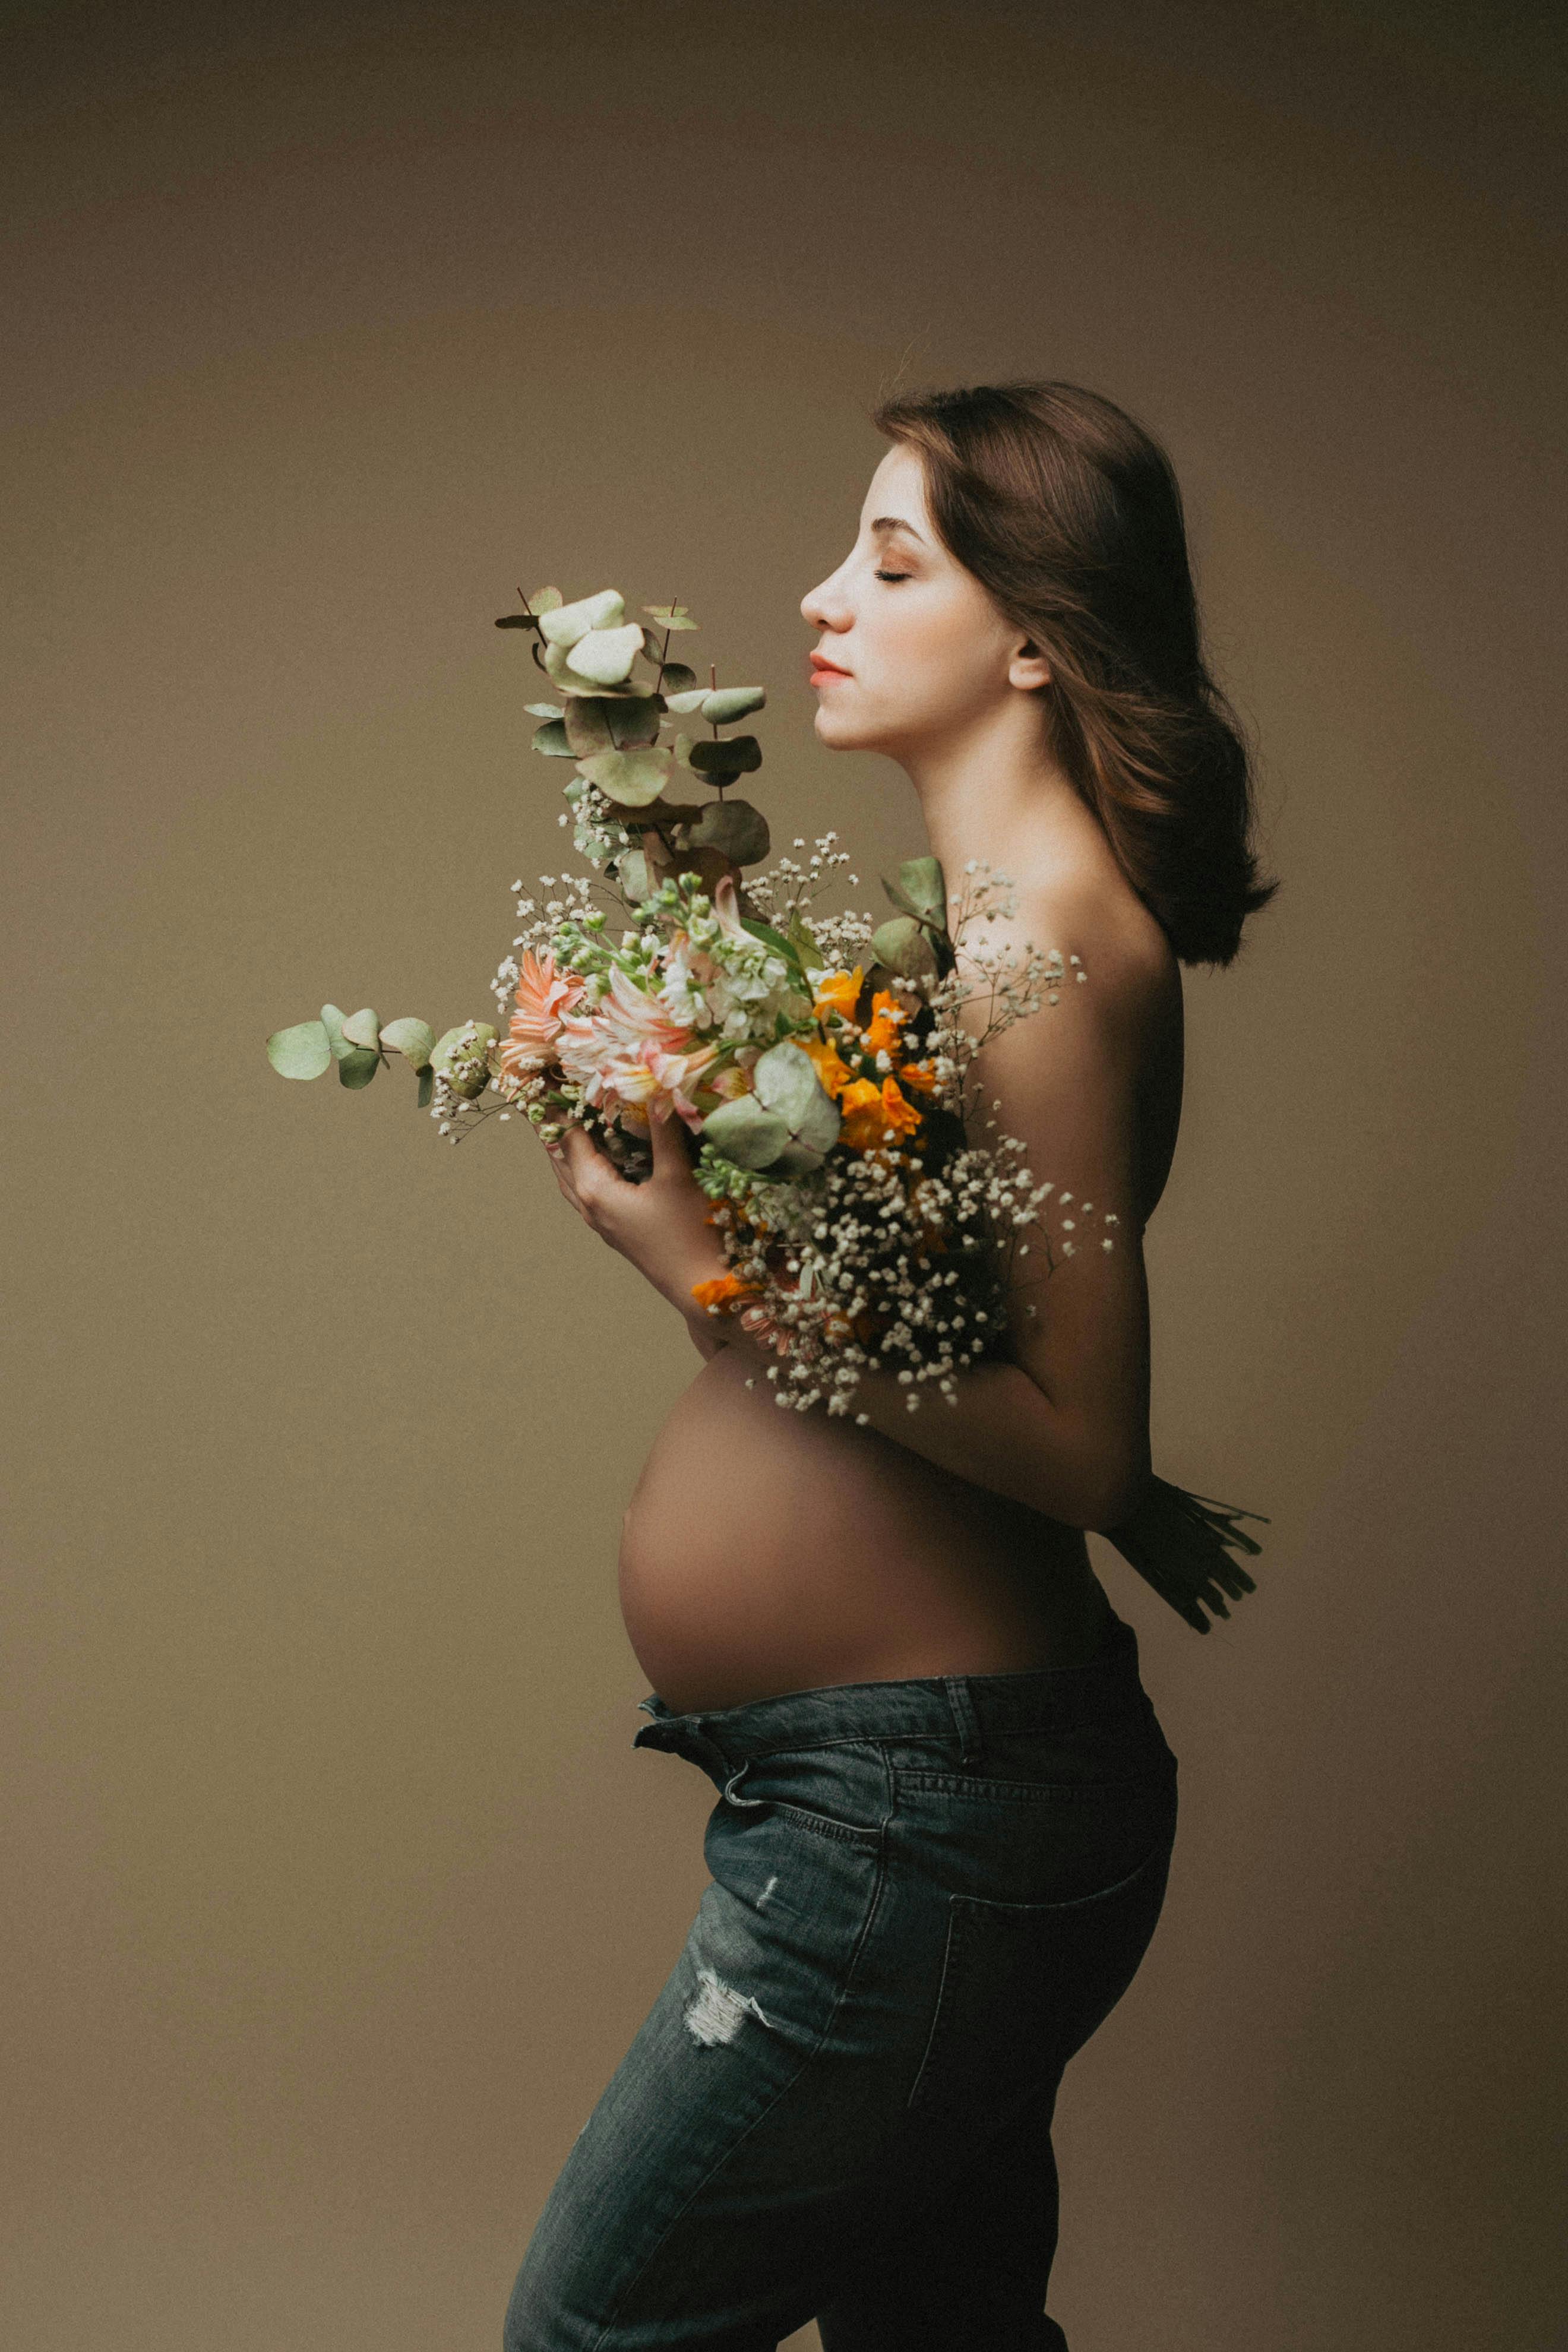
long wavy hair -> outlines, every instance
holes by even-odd
[[[1146,430],[1104,396],[1054,380],[987,385],[887,399],[872,414],[879,430],[921,454],[933,521],[945,545],[1051,664],[1051,683],[1039,690],[1053,754],[1101,824],[1122,870],[1184,963],[1228,965],[1237,954],[1244,920],[1268,902],[1280,885],[1260,876],[1251,840],[1256,819],[1252,759],[1239,719],[1205,666],[1180,489],[1168,455]]]

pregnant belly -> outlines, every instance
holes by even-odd
[[[778,1408],[763,1373],[749,1352],[719,1349],[678,1402],[656,1440],[624,1517],[619,1564],[621,1607],[630,1643],[651,1687],[675,1710],[715,1709],[794,1690],[858,1681],[956,1673],[984,1674],[1080,1663],[1098,1653],[1113,1616],[1090,1564],[1083,1533],[959,1478],[852,1419]]]

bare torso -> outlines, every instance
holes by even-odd
[[[619,1561],[620,1606],[632,1648],[651,1687],[675,1710],[717,1709],[793,1690],[939,1674],[1002,1672],[1081,1663],[1099,1651],[1113,1612],[1090,1563],[1083,1532],[943,1470],[853,1417],[780,1408],[751,1350],[720,1347],[678,1401],[654,1443],[624,1517]],[[1165,1186],[1179,1127],[1184,1076],[1181,972],[1156,924],[1130,896],[1120,918],[1160,976],[1158,1016],[1150,1023],[1138,1097],[1139,1216],[1145,1224]]]

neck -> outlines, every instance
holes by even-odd
[[[1044,742],[1040,711],[1020,694],[953,739],[897,753],[920,801],[931,851],[941,861],[952,895],[958,876],[971,858],[982,860],[1021,883],[1072,862],[1100,832],[1098,822]]]

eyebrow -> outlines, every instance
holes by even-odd
[[[873,533],[883,533],[896,530],[902,531],[923,543],[922,534],[910,522],[901,518],[881,517],[872,521],[868,527]]]

